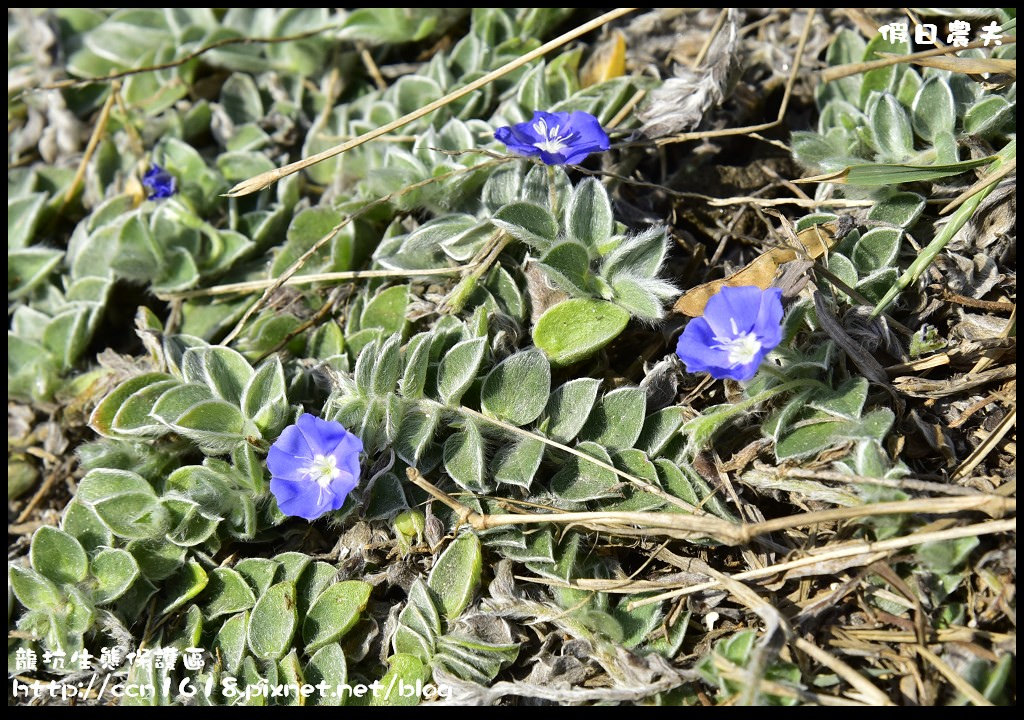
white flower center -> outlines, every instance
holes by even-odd
[[[762,348],[762,344],[753,332],[739,333],[735,320],[730,318],[731,326],[734,334],[733,338],[723,338],[715,336],[717,342],[716,349],[721,349],[727,351],[730,367],[748,364],[753,361]]]
[[[540,135],[546,139],[542,141],[534,143],[537,148],[550,153],[559,153],[567,147],[572,135],[571,131],[559,135],[560,125],[554,125],[549,127],[546,120],[542,118],[532,125],[533,129]]]
[[[327,455],[317,454],[305,471],[306,475],[312,480],[316,482],[322,489],[327,487],[330,483],[341,475],[341,471],[337,466],[337,459],[332,455]]]

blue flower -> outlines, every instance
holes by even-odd
[[[510,151],[523,155],[539,157],[547,165],[576,164],[582,162],[590,153],[609,150],[609,139],[596,117],[583,111],[549,113],[541,111],[535,111],[531,120],[511,126],[499,128],[495,133],[495,138],[505,144]]]
[[[270,488],[282,513],[314,520],[327,512],[339,509],[358,482],[360,473],[359,454],[363,449],[361,440],[346,430],[340,423],[323,420],[307,413],[302,415],[295,424],[287,427],[269,450],[267,464],[272,476]]]
[[[167,198],[174,194],[176,187],[176,181],[174,176],[170,173],[154,163],[152,167],[146,172],[142,180],[143,185],[150,191],[148,198],[150,199]]]
[[[707,302],[703,315],[690,321],[678,341],[676,353],[685,364],[688,372],[707,372],[717,379],[730,378],[739,381],[749,381],[755,374],[765,355],[777,346],[782,338],[781,322],[783,314],[780,289],[774,287],[764,291],[755,286],[735,287],[725,286]]]

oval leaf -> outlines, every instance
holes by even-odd
[[[585,359],[608,344],[624,330],[631,316],[627,311],[607,301],[585,298],[574,298],[558,304],[546,311],[538,321],[533,333],[534,342],[547,356],[553,367],[563,367]]]
[[[450,620],[456,619],[470,603],[480,583],[482,564],[482,553],[480,540],[476,535],[467,532],[455,539],[438,559],[432,570],[428,579],[428,586],[436,595],[441,603],[443,613]]]

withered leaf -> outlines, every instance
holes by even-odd
[[[743,268],[725,278],[704,283],[688,290],[676,301],[672,311],[693,317],[702,316],[707,301],[724,286],[736,287],[757,286],[763,290],[771,287],[781,265],[803,256],[813,260],[825,253],[852,229],[852,219],[844,216],[835,220],[809,227],[794,235],[801,245],[800,250],[785,248],[774,248],[761,255]]]

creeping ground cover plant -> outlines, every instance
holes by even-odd
[[[979,705],[1015,703],[1016,254],[1015,12],[1003,9],[577,8],[11,8],[8,12],[8,632],[9,704],[150,706],[674,705]]]

